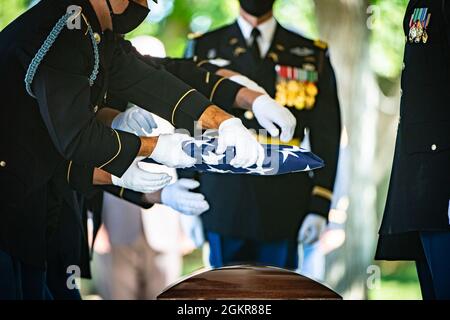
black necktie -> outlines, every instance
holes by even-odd
[[[251,36],[251,41],[250,50],[254,59],[254,61],[259,62],[261,59],[261,53],[260,48],[258,43],[258,39],[261,37],[261,33],[259,29],[258,28],[254,28],[252,31]]]

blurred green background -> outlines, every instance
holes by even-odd
[[[152,35],[162,40],[166,47],[168,56],[181,57],[186,46],[187,36],[190,32],[202,33],[233,21],[238,13],[238,0],[159,0],[159,5],[152,8],[152,12],[148,20],[127,37],[131,38],[138,35]],[[367,19],[367,27],[370,31],[367,37],[369,52],[369,62],[371,71],[380,79],[384,79],[393,82],[398,81],[401,73],[404,41],[402,26],[404,12],[407,4],[407,0],[368,0],[364,8]],[[367,291],[367,297],[373,299],[420,299],[420,294],[414,264],[406,262],[375,262],[381,266],[382,274],[381,287]],[[302,33],[308,37],[315,38],[319,37],[321,27],[316,18],[316,5],[318,1],[310,0],[277,0],[275,10],[275,16],[284,26]],[[0,0],[0,30],[16,17],[26,10],[33,1],[27,0]],[[376,216],[380,218],[384,206],[386,187],[389,174],[376,186],[381,196],[376,197]],[[188,274],[202,266],[200,251],[196,251],[185,259],[184,273]],[[360,0],[347,1],[350,5]],[[343,19],[342,24],[347,23]],[[382,80],[380,86],[384,85]]]

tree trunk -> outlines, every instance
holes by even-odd
[[[319,30],[322,38],[329,43],[332,62],[336,73],[344,126],[348,135],[348,150],[350,163],[345,167],[349,169],[345,174],[349,182],[347,193],[350,200],[347,219],[345,225],[346,240],[341,247],[329,255],[327,262],[327,282],[347,299],[361,299],[366,298],[367,292],[366,282],[368,277],[367,269],[373,262],[374,253],[378,223],[376,211],[376,193],[377,187],[375,162],[380,95],[380,91],[373,73],[370,68],[369,55],[369,41],[370,31],[367,26],[368,15],[367,14],[368,0],[314,0],[318,19]]]

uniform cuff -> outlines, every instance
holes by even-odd
[[[224,78],[220,78],[216,83],[211,94],[210,100],[214,102],[214,103],[222,108],[227,111],[231,111],[235,103],[238,92],[244,87],[230,80]]]
[[[102,189],[115,196],[119,198],[123,199],[140,207],[144,209],[148,209],[152,207],[154,205],[151,203],[147,202],[143,200],[144,198],[144,194],[142,193],[114,186],[110,185],[112,186],[103,186]]]
[[[69,185],[75,190],[89,198],[93,197],[97,193],[100,191],[97,187],[93,185],[93,180],[94,168],[84,165],[80,165],[73,163],[71,160],[67,165],[66,175],[66,179]]]
[[[172,112],[171,122],[175,127],[188,129],[192,135],[194,132],[195,124],[194,122],[198,120],[207,108],[213,103],[194,89],[188,91],[179,99]]]
[[[328,189],[321,187],[317,186],[313,188],[309,211],[309,212],[318,214],[328,219],[329,212],[331,207],[331,203],[333,195],[332,191]]]
[[[217,71],[221,69],[222,68],[218,66],[213,64],[209,63],[209,60],[205,60],[204,61],[200,61],[198,64],[197,62],[197,66],[202,68],[210,72],[215,74]]]
[[[98,168],[106,171],[118,177],[121,177],[129,167],[138,155],[141,145],[140,138],[132,134],[125,132],[117,130],[112,130],[112,134],[115,135],[117,142],[117,150],[113,156],[106,162],[98,167]]]

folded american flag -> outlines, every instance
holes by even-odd
[[[216,138],[203,137],[190,142],[186,142],[183,149],[188,155],[197,159],[197,163],[192,167],[184,170],[203,172],[227,174],[237,174],[260,175],[268,176],[311,171],[324,167],[324,161],[311,152],[294,146],[270,144],[263,144],[265,152],[265,159],[262,167],[253,166],[248,168],[235,168],[228,163],[234,158],[235,152],[235,148],[228,148],[225,154],[219,155],[215,153],[218,141]],[[145,159],[144,162],[155,163],[152,159]]]

